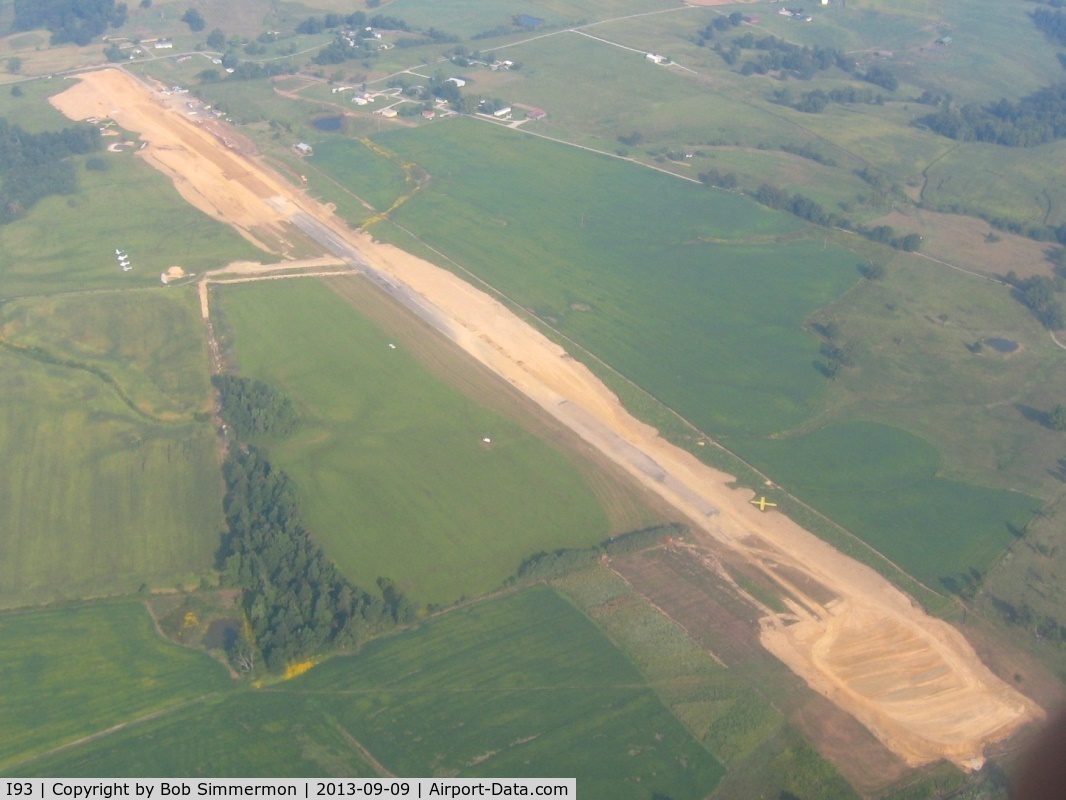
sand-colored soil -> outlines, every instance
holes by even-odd
[[[730,547],[764,571],[791,597],[792,614],[774,614],[765,608],[760,641],[814,688],[859,719],[887,746],[913,766],[944,758],[970,768],[982,763],[984,747],[1043,714],[1036,705],[990,672],[956,629],[924,613],[913,601],[875,572],[845,556],[779,513],[761,512],[749,502],[752,493],[728,489],[732,477],[716,471],[660,438],[655,430],[633,418],[589,370],[488,295],[446,271],[402,251],[347,229],[326,210],[253,160],[242,158],[177,112],[154,100],[150,89],[116,69],[88,75],[53,102],[72,117],[110,116],[151,142],[147,160],[173,178],[190,202],[245,231],[276,224],[300,213],[314,216],[336,241],[341,240],[370,265],[366,270],[406,290],[465,351],[493,370],[690,519],[696,536]],[[817,600],[802,592],[800,575],[821,586]]]

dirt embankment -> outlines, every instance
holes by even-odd
[[[313,202],[252,159],[244,159],[183,116],[154,100],[150,89],[116,69],[92,73],[53,100],[59,109],[76,119],[92,115],[111,117],[149,142],[144,157],[172,179],[189,202],[248,234],[274,226],[299,213],[313,215],[336,238],[357,251],[373,271],[419,295],[425,308],[448,320],[450,334],[470,355],[492,369],[690,519],[696,535],[730,547],[774,580],[791,599],[789,614],[766,613],[761,622],[761,643],[815,689],[863,722],[885,745],[913,766],[944,758],[971,769],[982,762],[984,747],[1043,714],[1035,704],[991,673],[956,629],[924,613],[913,601],[874,571],[853,561],[777,512],[763,513],[750,504],[751,492],[729,489],[732,477],[716,471],[659,437],[655,430],[633,418],[594,374],[495,300],[454,275],[405,252],[346,229],[328,210]],[[806,579],[823,589],[817,598],[806,595],[801,587]]]

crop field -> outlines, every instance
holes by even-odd
[[[148,615],[140,603],[107,603],[0,615],[0,672],[5,690],[0,694],[0,770],[7,774],[28,775],[29,759],[76,739],[150,714],[174,708],[200,696],[225,689],[231,682],[224,668],[206,656],[162,641],[155,633]]]
[[[102,378],[83,370],[42,363],[4,349],[0,355],[0,461],[5,465],[0,483],[0,608],[104,594],[135,592],[143,583],[156,588],[193,583],[211,569],[222,523],[217,441],[208,423],[156,423],[133,413]]]
[[[380,768],[402,776],[503,777],[525,775],[579,776],[582,797],[645,799],[654,791],[678,800],[704,798],[722,776],[722,767],[670,714],[629,659],[573,607],[547,587],[537,587],[457,610],[399,635],[369,643],[358,656],[335,658],[298,678],[256,692],[242,691],[196,703],[30,763],[19,773],[80,776],[351,776],[374,777]],[[196,676],[203,686],[217,690],[219,681]],[[160,650],[183,652],[159,643]]]
[[[538,551],[596,543],[611,534],[607,516],[571,459],[518,425],[432,377],[404,347],[390,348],[391,339],[324,285],[310,281],[284,281],[221,289],[222,310],[234,333],[236,360],[241,373],[269,382],[291,396],[304,418],[298,431],[286,440],[270,443],[272,458],[303,490],[303,506],[309,529],[347,575],[363,585],[372,585],[379,575],[393,578],[418,601],[444,603],[495,588],[528,556]]]
[[[805,316],[839,296],[856,278],[854,257],[843,249],[807,239],[796,221],[736,196],[673,180],[638,167],[460,120],[429,133],[406,131],[381,136],[385,144],[429,170],[433,183],[395,213],[393,218],[616,368],[704,429],[719,434],[747,431],[771,432],[792,426],[805,417],[824,389],[824,381],[810,364],[817,355],[817,341],[801,329]]]
[[[661,703],[639,672],[597,629],[550,589],[538,587],[451,613],[418,630],[369,644],[355,659],[334,659],[277,690],[314,696],[328,703],[339,723],[354,736],[390,771],[404,775],[449,775],[483,777],[534,774],[563,776],[580,774],[581,795],[596,798],[645,798],[656,792],[676,799],[705,797],[723,773],[720,764],[695,741]]]
[[[939,461],[934,449],[918,438],[886,426],[855,422],[831,426],[794,440],[767,440],[745,444],[745,450],[783,486],[851,530],[921,581],[939,591],[945,582],[972,567],[983,572],[1012,540],[1011,528],[1019,532],[1042,504],[1036,499],[1019,493],[982,488],[936,477]]]
[[[266,254],[249,244],[236,233],[188,205],[173,188],[169,181],[130,153],[100,153],[112,167],[106,172],[79,170],[79,193],[68,197],[54,196],[43,199],[22,219],[0,228],[0,297],[86,289],[113,289],[159,285],[159,275],[172,265],[181,265],[187,272],[196,273],[240,259],[261,260]],[[115,260],[114,249],[121,249],[129,255],[132,271],[123,273]]]
[[[379,777],[352,746],[331,713],[332,700],[323,697],[243,691],[200,702],[59,753],[33,761],[18,774],[75,777],[151,777],[162,775],[177,777]]]
[[[191,289],[174,288],[165,292],[135,289],[121,292],[68,295],[17,300],[0,308],[0,333],[16,345],[40,348],[56,359],[88,365],[111,376],[124,395],[146,415],[169,421],[191,418],[193,414],[209,410],[210,398],[207,348],[196,295]]]
[[[595,567],[554,581],[555,588],[594,621],[633,660],[663,701],[696,737],[728,768],[715,798],[787,796],[787,792],[810,797],[851,798],[855,795],[836,769],[807,745],[781,712],[806,704],[810,716],[815,705],[823,717],[832,706],[806,689],[773,660],[767,660],[754,639],[753,628],[711,602],[711,614],[706,606],[700,616],[718,629],[714,636],[706,626],[693,631],[699,641],[646,602],[634,587],[646,582],[639,573],[624,567],[625,581],[611,570]],[[753,662],[726,660],[727,667],[713,660],[721,654],[747,652],[749,647]],[[611,562],[642,563],[662,555],[657,549]],[[693,593],[692,606],[709,602],[708,594]],[[669,614],[674,612],[678,598],[691,588],[685,586],[672,599]],[[853,720],[851,728],[870,738]],[[653,598],[662,607],[663,595]],[[677,574],[667,579],[678,585]],[[731,591],[718,589],[727,597]]]

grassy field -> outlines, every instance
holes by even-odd
[[[940,461],[935,450],[925,442],[899,430],[885,426],[856,422],[831,426],[794,440],[778,439],[747,443],[743,449],[784,487],[851,530],[918,579],[941,591],[944,578],[954,578],[971,567],[984,571],[1012,540],[1011,528],[1019,532],[1042,504],[1035,498],[1011,491],[986,489],[936,477]]]
[[[313,187],[319,188],[324,196],[337,197],[336,186],[347,187],[360,186],[358,197],[379,211],[387,210],[399,197],[409,190],[401,164],[385,159],[366,146],[354,146],[351,141],[332,139],[324,142],[314,142],[315,152],[309,163],[311,173],[308,177]],[[373,215],[372,211],[357,203],[344,206],[349,215],[358,218],[360,222]]]
[[[84,736],[158,712],[169,710],[203,695],[226,689],[231,682],[224,668],[205,655],[162,642],[154,632],[150,618],[141,604],[131,602],[83,606],[0,615],[0,676],[4,685],[0,698],[0,772],[25,776],[32,769],[27,760]]]
[[[84,289],[113,289],[159,285],[159,275],[172,265],[180,265],[193,274],[240,259],[260,260],[268,256],[241,238],[238,234],[186,204],[167,179],[128,152],[101,154],[111,166],[106,172],[79,170],[80,192],[70,197],[52,196],[41,201],[24,218],[0,228],[0,296],[8,297]],[[123,272],[115,261],[114,249],[123,249],[129,256],[133,271]]]
[[[68,295],[17,300],[0,307],[0,333],[14,344],[40,348],[57,359],[91,366],[111,376],[123,394],[147,415],[165,420],[190,420],[193,414],[210,410],[210,392],[206,341],[194,290],[177,288],[166,291],[146,290]]]
[[[197,776],[374,776],[358,749],[365,748],[385,769],[402,776],[504,777],[515,776],[577,776],[583,798],[646,798],[655,792],[680,800],[706,797],[723,774],[722,766],[692,738],[663,705],[631,662],[594,626],[549,588],[535,587],[516,594],[457,610],[414,630],[368,644],[360,655],[333,659],[298,678],[259,692],[242,692],[182,709],[31,763],[20,774],[96,776],[174,775]]]
[[[208,423],[155,423],[131,412],[112,387],[90,372],[45,364],[2,349],[0,360],[0,461],[5,465],[0,485],[0,608],[62,599],[136,591],[141,584],[171,588],[178,582],[193,583],[211,569],[221,527],[221,496],[216,438]]]
[[[271,443],[272,460],[292,476],[301,490],[308,527],[348,576],[367,586],[380,576],[392,577],[419,601],[441,603],[491,590],[513,573],[522,559],[538,550],[592,544],[610,535],[608,518],[576,466],[567,457],[515,423],[432,377],[404,347],[388,348],[393,340],[325,286],[309,280],[228,287],[221,292],[221,308],[234,332],[235,356],[241,373],[267,381],[292,396],[304,418],[300,430],[286,441]]]

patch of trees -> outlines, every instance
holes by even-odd
[[[89,153],[99,148],[99,131],[92,125],[77,125],[57,131],[32,134],[25,131],[18,125],[10,123],[4,117],[0,120],[0,224],[5,224],[19,218],[41,198],[54,194],[71,194],[77,190],[76,173],[72,164],[65,160],[72,155]]]
[[[800,111],[807,113],[821,113],[830,103],[849,104],[867,104],[884,105],[885,99],[883,95],[869,88],[844,87],[831,90],[827,92],[819,89],[803,93],[799,100],[795,99],[790,89],[786,88],[775,90],[773,97],[774,101],[783,105],[788,105]]]
[[[263,435],[283,436],[292,432],[300,419],[292,400],[262,381],[236,375],[224,374],[212,377],[212,382],[219,393],[222,418],[240,440],[244,440]]]
[[[768,184],[762,184],[752,197],[762,204],[775,209],[787,211],[808,221],[822,226],[839,228],[857,233],[872,241],[886,244],[896,249],[912,252],[917,251],[921,244],[921,236],[917,234],[898,235],[892,227],[887,225],[873,226],[856,225],[842,215],[826,210],[823,206],[812,199],[800,194],[790,194],[786,191]]]
[[[1048,415],[1048,424],[1053,430],[1060,431],[1066,431],[1066,405],[1058,404],[1051,409]]]
[[[759,51],[754,59],[745,62],[740,71],[744,75],[758,74],[762,75],[772,72],[785,72],[807,81],[819,72],[828,70],[835,66],[849,73],[854,69],[854,62],[837,49],[818,46],[812,47],[795,45],[773,36],[758,38],[750,32],[732,40],[728,48],[719,43],[715,45],[715,51],[730,65],[736,64],[745,50]]]
[[[678,522],[655,526],[612,537],[591,548],[558,549],[549,553],[541,552],[527,558],[520,565],[515,576],[507,580],[506,585],[556,578],[595,564],[604,556],[619,556],[657,546],[665,538],[683,536],[689,529]]]
[[[117,28],[125,24],[128,5],[124,2],[116,4],[114,0],[15,0],[13,30],[28,30],[36,28],[45,28],[51,32],[51,44],[60,44],[70,42],[80,45],[86,45],[95,37],[100,35],[110,26]]]
[[[786,143],[779,146],[781,151],[802,157],[830,167],[838,166],[838,163],[832,158],[822,153],[816,149],[808,145],[795,145]]]
[[[189,8],[181,18],[182,22],[186,23],[192,32],[200,32],[206,27],[206,23],[200,12],[193,8]]]
[[[1012,286],[1016,297],[1031,310],[1036,318],[1050,330],[1058,330],[1066,328],[1066,312],[1061,301],[1057,299],[1056,294],[1062,287],[1062,278],[1056,280],[1043,275],[1034,276],[1027,279],[1019,279],[1012,270],[1006,277],[1007,282]]]
[[[273,468],[259,450],[236,448],[222,468],[227,490],[224,503],[227,527],[220,552],[224,583],[242,588],[242,605],[250,630],[234,646],[230,657],[239,668],[250,669],[258,650],[267,669],[273,672],[331,649],[356,647],[366,636],[415,620],[418,610],[388,579],[378,579],[379,594],[372,594],[349,582],[316,544],[302,524],[293,485],[284,473]]]
[[[1043,88],[1023,98],[1016,103],[1003,99],[985,105],[973,104],[954,106],[945,102],[937,112],[917,119],[916,123],[946,137],[961,141],[978,141],[1016,147],[1031,147],[1066,137],[1066,83]]]
[[[889,91],[895,91],[898,87],[898,80],[894,73],[882,65],[876,64],[870,66],[862,77],[864,81],[877,85]]]
[[[290,61],[272,61],[263,63],[248,61],[243,61],[233,66],[234,72],[227,75],[229,80],[250,80],[268,78],[278,75],[291,74],[297,69]],[[199,74],[209,73],[213,70],[205,70]],[[214,69],[217,76],[221,77],[221,73]]]
[[[1030,606],[1026,600],[1017,605],[990,594],[991,603],[996,610],[1008,623],[1031,630],[1037,638],[1059,645],[1066,643],[1066,625],[1062,625],[1054,618],[1049,615],[1041,614]]]
[[[377,14],[369,17],[361,10],[348,15],[343,15],[336,13],[330,13],[322,17],[309,17],[299,23],[296,28],[296,33],[307,34],[316,34],[343,26],[353,29],[361,29],[355,32],[369,37],[364,28],[369,27],[384,30],[397,30],[405,32],[411,32],[410,26],[402,19],[381,14]]]
[[[705,172],[699,174],[698,178],[704,185],[726,189],[734,189],[738,184],[738,180],[736,175],[731,172],[723,172],[712,168]]]
[[[716,32],[725,32],[740,25],[743,19],[740,13],[735,12],[727,16],[718,15],[715,18],[696,34],[696,42],[698,46],[706,46],[706,42],[714,39]]]
[[[1066,14],[1058,10],[1054,11],[1044,8],[1037,8],[1030,15],[1034,23],[1048,38],[1066,46]]]

